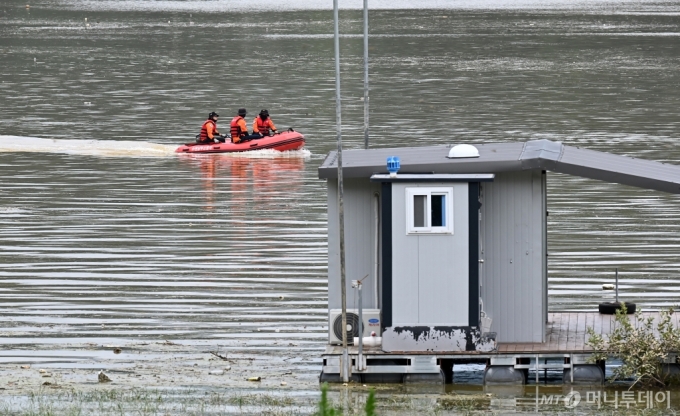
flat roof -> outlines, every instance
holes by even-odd
[[[387,174],[386,161],[389,156],[400,156],[400,174],[471,174],[475,173],[486,174],[537,169],[549,171],[671,193],[680,194],[680,166],[579,148],[548,140],[534,140],[522,142],[475,144],[481,155],[477,158],[448,159],[448,155],[451,145],[444,145],[421,147],[411,147],[343,150],[343,177],[351,178],[362,177],[369,178],[375,174]],[[337,178],[337,151],[331,151],[318,169],[319,179]]]

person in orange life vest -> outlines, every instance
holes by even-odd
[[[263,137],[270,135],[270,129],[275,134],[278,132],[273,122],[269,116],[268,110],[264,109],[259,113],[259,116],[254,119],[253,124],[253,134],[259,134]]]
[[[219,141],[224,142],[224,138],[220,136],[220,134],[217,129],[217,123],[219,115],[215,112],[211,112],[208,116],[208,120],[203,123],[200,133],[197,139],[197,143],[214,143],[215,141]]]
[[[233,118],[230,124],[231,139],[233,143],[237,143],[254,139],[262,137],[258,134],[249,135],[246,124],[245,117],[247,113],[245,108],[240,108],[238,111],[238,115]]]

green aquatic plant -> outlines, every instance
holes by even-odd
[[[321,387],[321,397],[318,404],[318,409],[314,416],[339,416],[343,414],[342,408],[337,407],[332,404],[328,397],[328,383],[323,383]],[[376,416],[376,404],[375,391],[374,389],[370,389],[364,409],[366,416]]]
[[[649,386],[665,386],[678,381],[676,376],[671,375],[668,366],[664,364],[672,354],[680,352],[680,330],[673,325],[672,316],[674,312],[673,308],[661,310],[659,314],[645,316],[639,309],[632,319],[622,311],[623,306],[616,311],[614,330],[605,337],[595,332],[591,326],[587,328],[588,339],[587,344],[592,347],[595,352],[588,361],[594,362],[611,358],[616,358],[622,360],[622,365],[614,369],[610,381],[633,379],[631,387],[636,385]]]
[[[341,410],[335,407],[331,403],[328,398],[328,383],[323,383],[321,387],[321,396],[318,407],[318,410],[315,416],[339,416],[342,414]]]
[[[370,388],[369,395],[366,402],[365,409],[366,416],[375,416],[376,414],[375,410],[376,408],[375,390]]]

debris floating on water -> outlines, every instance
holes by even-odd
[[[106,375],[103,371],[101,369],[98,375],[98,381],[101,383],[111,382],[112,381],[109,376]]]

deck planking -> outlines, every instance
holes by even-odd
[[[603,315],[596,312],[556,312],[549,314],[546,326],[546,343],[517,343],[499,342],[498,347],[498,353],[527,352],[542,353],[546,352],[555,353],[574,353],[593,352],[592,348],[588,344],[589,335],[586,328],[593,328],[594,332],[607,339],[607,335],[611,334],[615,327],[615,315]],[[660,312],[644,312],[642,317],[646,319],[652,316],[655,320],[654,327],[656,333],[656,325],[659,321]],[[680,313],[673,313],[671,321],[675,328],[680,327]],[[635,319],[635,315],[628,315],[634,326],[639,325]]]

